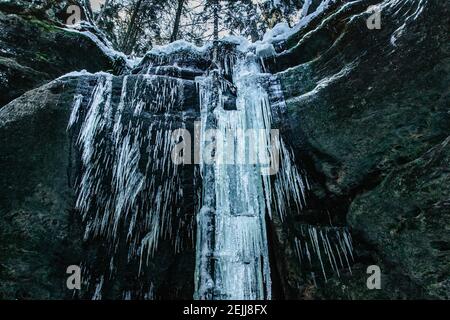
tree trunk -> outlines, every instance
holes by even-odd
[[[105,2],[95,21],[97,24],[100,21],[104,14],[106,8],[109,6],[110,0],[105,0]]]
[[[219,9],[220,11],[219,4],[219,0],[215,0],[213,11],[214,25],[214,41],[218,41],[219,37]]]
[[[214,23],[213,40],[214,45],[213,56],[213,61],[217,63],[218,53],[218,49],[219,29],[219,20],[220,0],[216,0],[214,1],[213,14]]]
[[[175,20],[173,30],[170,41],[172,42],[177,40],[178,36],[180,23],[184,5],[185,1],[186,0],[178,0],[178,4],[177,9]]]
[[[94,25],[94,23],[92,17],[92,9],[89,0],[83,0],[79,2],[83,11],[85,17],[88,22]]]
[[[133,45],[130,44],[131,36],[135,30],[136,26],[136,21],[142,4],[143,0],[138,0],[133,10],[128,28],[126,33],[123,39],[121,47],[122,51],[127,54],[131,53],[130,51],[129,53],[130,46],[132,49]]]
[[[257,23],[254,19],[250,19],[251,15],[252,14],[248,14],[248,21],[251,21],[249,26],[250,30],[250,34],[252,42],[257,42],[255,41],[259,40],[259,36]]]

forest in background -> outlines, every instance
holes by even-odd
[[[277,23],[284,22],[291,26],[303,16],[314,9],[317,1],[312,0],[172,0],[78,0],[79,4],[84,10],[86,20],[104,32],[116,49],[130,55],[138,56],[143,54],[155,46],[162,45],[181,39],[200,45],[225,35],[243,36],[254,42],[262,38],[267,30],[274,27]]]

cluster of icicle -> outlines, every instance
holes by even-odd
[[[278,113],[286,108],[279,81],[272,75],[261,72],[264,68],[253,53],[234,55],[224,54],[216,69],[197,79],[201,110],[200,155],[207,149],[207,129],[214,129],[221,133],[215,152],[215,159],[227,158],[229,150],[236,150],[240,138],[234,134],[240,130],[257,129],[262,135],[245,145],[246,153],[261,155],[272,160],[279,154],[278,172],[273,176],[262,174],[268,163],[206,164],[203,160],[193,176],[202,175],[201,205],[197,212],[195,299],[239,299],[254,300],[271,298],[271,282],[266,223],[266,216],[280,215],[282,222],[291,211],[300,212],[304,206],[308,181],[297,168],[290,148],[278,135],[274,137],[271,130]],[[103,287],[107,281],[115,277],[118,251],[126,248],[129,262],[138,261],[138,278],[163,239],[171,237],[176,253],[182,249],[185,238],[180,235],[194,231],[192,221],[183,221],[183,187],[181,181],[180,167],[172,161],[171,155],[176,143],[172,138],[172,130],[185,128],[183,113],[179,108],[184,98],[183,80],[166,76],[144,75],[123,77],[120,101],[113,104],[113,75],[99,73],[96,85],[90,97],[76,96],[67,129],[76,136],[76,143],[81,153],[81,171],[78,181],[76,207],[85,222],[85,239],[91,241],[99,240],[107,249],[109,270],[88,280],[95,285],[93,299],[101,299]],[[318,258],[326,279],[322,251],[327,255],[331,268],[337,272],[351,257],[351,238],[346,232],[331,237],[329,232],[311,227],[307,230],[311,240],[296,239],[294,244],[301,262],[308,259],[311,264]],[[236,110],[224,110],[224,92],[232,88],[237,92]],[[149,282],[145,296],[154,298],[154,286]],[[130,299],[134,293],[125,290],[122,297]],[[232,82],[224,79],[232,77]],[[178,118],[168,114],[178,114]],[[194,238],[190,233],[188,239]]]
[[[318,228],[310,225],[301,225],[299,237],[295,237],[294,241],[295,247],[295,252],[301,265],[307,264],[313,270],[315,264],[319,264],[322,271],[323,278],[327,281],[326,264],[340,277],[339,269],[347,268],[351,274],[351,263],[353,260],[353,249],[351,236],[347,229],[335,227],[322,227]],[[311,275],[315,283],[315,272],[311,271]],[[325,255],[325,259],[322,258]]]
[[[204,156],[206,129],[216,129],[219,133],[215,155],[216,163],[212,165],[205,165],[202,160],[203,194],[203,206],[197,216],[197,236],[196,299],[241,299],[254,300],[271,298],[271,282],[265,214],[272,216],[273,209],[283,218],[292,204],[300,210],[303,206],[307,185],[294,164],[292,154],[279,136],[275,139],[271,136],[272,122],[272,112],[267,89],[264,85],[270,75],[262,74],[261,67],[255,55],[249,54],[237,59],[227,59],[222,65],[226,65],[225,75],[231,68],[237,93],[236,110],[224,110],[222,92],[229,86],[228,82],[220,79],[221,71],[217,70],[204,77],[198,78],[202,121],[202,156]],[[227,164],[219,161],[239,149],[239,137],[235,133],[246,129],[258,129],[262,136],[244,145],[247,154],[266,155],[269,160],[274,158],[273,150],[279,150],[281,165],[273,183],[270,175],[262,174],[265,163],[245,163]]]
[[[85,224],[85,240],[99,239],[107,248],[110,270],[96,280],[97,284],[93,299],[100,299],[104,280],[113,278],[115,270],[115,256],[119,250],[119,246],[125,245],[128,251],[128,261],[138,261],[140,274],[144,264],[153,256],[161,239],[176,235],[172,240],[177,252],[183,245],[179,230],[174,230],[173,219],[179,216],[182,210],[180,202],[184,196],[178,167],[171,161],[171,154],[174,144],[171,134],[175,125],[173,120],[165,115],[179,105],[183,99],[183,82],[178,79],[143,75],[123,78],[120,101],[117,105],[112,104],[113,88],[113,76],[108,74],[98,74],[97,83],[90,97],[76,96],[68,126],[75,136],[77,145],[81,153],[81,173],[78,179],[76,207],[80,212]]]

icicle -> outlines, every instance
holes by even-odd
[[[237,145],[246,138],[235,133],[250,130],[263,131],[266,135],[270,128],[266,101],[267,97],[256,79],[252,78],[252,71],[258,68],[256,61],[239,61],[234,70],[234,77],[238,95],[237,100],[237,110],[223,110],[222,91],[227,89],[229,84],[223,81],[216,81],[214,73],[208,78],[201,79],[200,94],[202,113],[202,138],[201,157],[208,146],[205,142],[207,135],[206,131],[212,123],[217,124],[217,135],[216,162],[213,166],[202,163],[201,169],[204,187],[203,206],[198,215],[197,270],[196,299],[271,299],[271,283],[265,219],[266,211],[266,200],[260,166],[258,163],[247,163],[235,155],[242,151],[247,155],[259,155],[267,146],[269,139],[265,136],[252,142]],[[224,64],[227,72],[232,60],[225,57]],[[212,268],[208,260],[214,260],[214,267]],[[212,223],[213,229],[204,229]],[[215,239],[211,243],[208,239]]]
[[[79,111],[83,98],[83,96],[81,95],[77,95],[74,97],[74,101],[72,110],[71,114],[67,128],[68,130],[71,129],[74,124],[78,121],[79,115]]]
[[[279,135],[273,136],[272,128],[274,99],[279,110],[285,107],[280,84],[271,76],[262,73],[263,65],[254,54],[248,53],[246,57],[240,56],[238,62],[234,63],[235,56],[224,55],[221,64],[226,75],[233,69],[233,82],[237,89],[236,110],[224,110],[222,92],[229,90],[232,86],[227,80],[217,80],[217,73],[212,72],[208,77],[197,78],[202,115],[201,156],[208,147],[205,141],[208,137],[207,130],[213,124],[217,130],[214,167],[207,165],[202,160],[200,170],[204,185],[203,206],[198,215],[196,286],[196,299],[262,299],[271,297],[271,286],[265,218],[267,213],[271,218],[273,207],[282,220],[292,208],[298,212],[304,207],[307,185],[294,163],[294,156]],[[262,173],[270,172],[267,167],[275,158],[279,155],[280,166],[273,183],[269,175]],[[310,262],[309,250],[306,243],[305,251]],[[205,229],[204,225],[209,224],[213,227]],[[316,240],[316,251],[320,250]],[[207,243],[213,243],[213,247],[208,247]],[[297,249],[300,255],[301,249]]]
[[[326,279],[326,267],[322,260],[322,249],[328,259],[329,266],[334,273],[339,277],[341,273],[339,269],[346,267],[351,271],[350,264],[347,256],[352,255],[351,250],[351,241],[348,245],[345,238],[349,237],[348,230],[336,227],[317,227],[308,225],[306,226],[301,226],[299,236],[294,238],[294,248],[298,248],[304,240],[304,250],[295,250],[300,263],[302,265],[303,258],[306,257],[310,263],[310,267],[312,267],[312,262],[316,261],[320,264],[325,281]],[[312,256],[309,250],[309,245],[311,245],[313,249],[313,254]],[[305,233],[305,229],[307,229],[307,236]]]
[[[176,173],[178,169],[171,160],[171,152],[174,146],[171,136],[173,123],[167,113],[184,100],[184,83],[178,79],[163,77],[139,76],[124,76],[120,101],[115,109],[112,102],[113,76],[103,74],[98,76],[97,82],[87,106],[82,106],[83,96],[75,96],[73,109],[69,121],[68,129],[78,128],[76,143],[80,148],[82,167],[78,180],[76,205],[85,223],[84,240],[100,238],[105,242],[110,258],[105,270],[105,275],[113,275],[120,242],[126,246],[128,262],[135,261],[140,264],[139,274],[142,274],[143,267],[156,252],[159,242],[163,238],[172,239],[177,250],[181,250],[181,240],[171,234],[181,227],[173,227],[172,213],[176,212],[179,217],[182,195],[181,176]],[[146,126],[145,113],[165,113],[166,115]],[[103,278],[95,290],[94,298],[101,298],[101,287],[107,278]],[[144,158],[147,162],[142,165]]]
[[[104,281],[104,276],[101,276],[100,279],[99,283],[96,286],[94,294],[92,298],[92,300],[101,300],[102,298],[102,292]]]

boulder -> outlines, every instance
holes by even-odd
[[[310,178],[312,188],[308,208],[296,223],[330,223],[349,227],[354,238],[356,276],[347,278],[345,274],[321,286],[312,296],[334,298],[448,298],[449,259],[448,240],[443,234],[448,233],[448,186],[447,140],[450,124],[449,104],[450,62],[450,48],[447,40],[450,29],[450,7],[445,2],[381,1],[381,29],[368,29],[367,20],[372,13],[366,10],[377,1],[368,0],[341,4],[337,2],[316,21],[290,38],[271,66],[281,81],[287,105],[284,130],[298,159]],[[381,265],[384,278],[382,290],[375,293],[365,287],[366,267],[372,264]],[[292,226],[288,232],[293,236],[297,233]],[[351,288],[343,295],[341,287]],[[432,153],[439,160],[429,160]]]
[[[180,170],[179,174],[184,196],[178,207],[184,207],[181,218],[173,213],[169,214],[175,226],[171,234],[162,234],[155,254],[151,257],[142,257],[146,262],[141,266],[142,260],[136,259],[130,262],[129,249],[123,241],[119,250],[112,255],[105,252],[109,238],[96,237],[83,238],[91,218],[82,220],[80,211],[76,209],[77,181],[82,174],[81,155],[83,150],[77,140],[83,118],[90,106],[93,90],[107,77],[111,78],[111,107],[117,111],[126,82],[126,96],[136,99],[125,100],[125,109],[121,113],[125,123],[141,123],[144,131],[151,127],[171,131],[163,125],[185,121],[186,128],[193,131],[193,122],[198,115],[198,99],[193,81],[180,78],[171,78],[164,75],[156,76],[131,75],[126,77],[109,75],[105,73],[95,74],[81,73],[60,78],[34,90],[29,91],[0,110],[0,139],[2,146],[0,154],[0,188],[5,191],[0,195],[1,234],[0,255],[0,299],[38,299],[93,298],[96,294],[98,282],[112,266],[107,258],[114,256],[115,275],[110,279],[105,276],[102,297],[109,299],[123,299],[129,294],[134,298],[191,298],[193,290],[194,259],[192,222],[196,195],[192,165]],[[66,287],[67,267],[84,264],[83,285],[81,292],[75,293]],[[83,97],[79,111],[80,123],[74,123],[74,128],[68,131],[68,126],[77,97]],[[162,100],[174,98],[173,84],[178,86],[180,100],[173,101],[173,110]],[[119,228],[128,230],[131,222],[124,217]],[[142,103],[142,114],[135,114],[138,100]],[[154,96],[168,90],[168,94],[155,101]],[[149,152],[143,147],[141,163]],[[111,188],[110,183],[106,183],[102,188]],[[182,110],[186,114],[182,119],[179,114]],[[137,273],[146,279],[136,279]],[[176,222],[184,225],[181,231]],[[167,109],[158,108],[158,102]],[[152,144],[143,137],[143,143]],[[105,173],[110,167],[104,166]],[[145,166],[138,169],[145,171]]]
[[[30,16],[23,16],[0,11],[0,56],[0,107],[4,105],[28,91],[38,87],[60,76],[73,71],[85,70],[92,72],[117,70],[117,64],[123,63],[109,55],[103,50],[87,35],[73,30],[66,29],[55,23]]]

